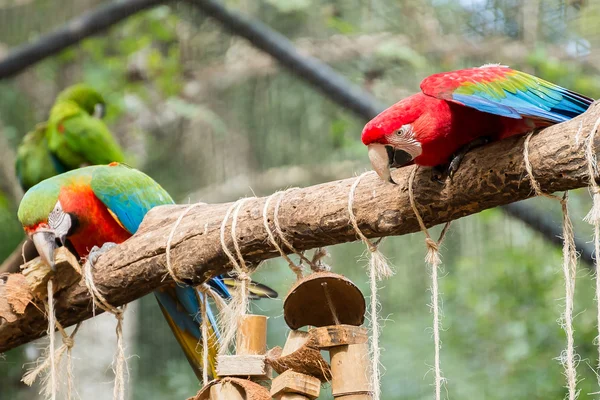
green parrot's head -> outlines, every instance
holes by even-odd
[[[60,93],[57,97],[55,104],[66,101],[71,101],[75,103],[89,114],[98,118],[103,118],[106,110],[106,103],[102,95],[90,86],[86,84],[77,84],[67,88]]]

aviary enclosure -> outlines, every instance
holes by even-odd
[[[216,1],[0,0],[0,254],[2,258],[0,291],[0,398],[5,399],[211,399],[268,398],[413,399],[598,398],[598,311],[595,266],[600,200],[595,182],[600,110],[596,103],[575,119],[468,151],[454,177],[437,183],[428,167],[406,166],[392,173],[397,186],[381,180],[372,170],[360,135],[365,124],[387,106],[418,91],[422,79],[433,74],[499,62],[592,98],[600,98],[600,2],[589,0],[503,0],[328,1],[306,0]],[[126,162],[159,182],[179,205],[154,208],[133,237],[99,257],[93,265],[81,263],[64,247],[55,251],[55,274],[39,257],[23,264],[20,245],[25,236],[16,215],[22,195],[14,165],[23,136],[47,118],[59,92],[79,82],[93,86],[107,100],[104,121],[124,151]],[[198,286],[200,320],[209,321],[206,308],[222,308],[221,342],[235,342],[235,351],[223,346],[215,369],[223,379],[203,388],[212,366],[203,358],[204,374],[195,375],[150,292],[174,281]],[[232,271],[233,299],[227,306],[202,282],[226,270]],[[277,290],[278,299],[253,299],[251,279]],[[198,323],[196,329],[205,334],[197,346],[207,348],[211,324]],[[59,330],[50,341],[45,333],[49,326]],[[48,303],[48,281],[54,301]]]

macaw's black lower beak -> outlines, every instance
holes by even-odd
[[[56,240],[56,236],[54,232],[50,231],[41,231],[33,234],[31,238],[37,251],[42,259],[53,270],[51,271],[56,271],[54,256],[54,251],[58,246]]]
[[[404,166],[412,161],[412,157],[409,153],[405,151],[400,149],[396,149],[391,146],[386,146],[386,150],[388,155],[388,163],[390,168],[396,168]]]

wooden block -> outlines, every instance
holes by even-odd
[[[285,393],[293,393],[300,394],[309,399],[316,399],[320,393],[320,380],[314,377],[289,370],[284,372],[284,373],[273,379],[271,387],[271,396],[276,397],[283,395]]]
[[[81,268],[76,257],[65,247],[60,247],[54,252],[56,272],[52,271],[50,267],[39,257],[36,258],[21,266],[21,270],[27,281],[33,294],[40,299],[47,299],[47,285],[49,278],[53,279],[54,293],[77,282],[81,279]]]
[[[240,317],[236,339],[236,355],[263,355],[266,353],[267,345],[267,317],[260,315],[244,315]]]
[[[222,355],[217,357],[217,374],[222,377],[234,376],[253,377],[260,379],[270,379],[272,375],[271,368],[266,363],[266,355]]]
[[[367,342],[362,344],[358,344],[339,346],[330,348],[332,379],[332,392],[335,398],[341,398],[345,400],[355,399],[353,398],[343,397],[341,396],[358,395],[371,396],[371,377],[369,351]],[[372,397],[358,397],[357,399],[369,399]]]
[[[318,348],[323,349],[327,349],[338,346],[356,344],[362,344],[368,342],[367,328],[350,325],[333,325],[324,327],[314,328],[309,331],[312,342]]]

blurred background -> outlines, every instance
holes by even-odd
[[[246,41],[227,32],[220,24],[188,4],[173,2],[134,15],[98,35],[81,42],[0,83],[0,261],[10,254],[24,237],[15,215],[20,195],[14,177],[14,154],[22,136],[46,117],[57,93],[72,83],[85,82],[99,90],[108,101],[107,123],[126,151],[129,163],[151,175],[180,202],[226,202],[254,193],[261,196],[289,186],[303,186],[351,176],[368,168],[368,158],[359,136],[365,121],[328,99]],[[595,98],[600,98],[600,1],[587,0],[223,0],[229,8],[260,21],[289,38],[302,53],[318,58],[387,105],[417,91],[421,79],[433,73],[497,62],[522,70]],[[561,399],[565,393],[561,364],[556,360],[565,345],[565,336],[557,322],[563,306],[564,289],[560,250],[534,231],[498,210],[490,210],[455,222],[442,248],[444,271],[440,284],[443,300],[442,365],[450,399]],[[381,285],[381,315],[386,319],[382,337],[383,399],[430,399],[433,393],[431,368],[433,357],[428,270],[424,264],[425,247],[421,233],[386,239],[382,248],[395,267],[396,275]],[[125,330],[130,372],[129,399],[186,399],[200,388],[151,295],[129,306]],[[14,47],[40,37],[72,19],[107,2],[96,0],[0,0],[0,60]],[[114,317],[104,315],[87,322],[75,341],[75,368],[78,396],[83,399],[109,399],[113,396],[111,362],[114,351]],[[599,389],[593,366],[597,363],[595,306],[592,277],[588,264],[580,263],[575,308],[575,339],[579,355],[580,399],[592,399]],[[20,383],[24,365],[38,358],[45,339],[5,353],[0,360],[0,399],[35,399],[40,387],[29,388]],[[368,292],[363,245],[355,243],[331,247],[328,263]],[[282,300],[255,301],[254,312],[270,315],[269,346],[283,345],[287,330],[282,317]],[[285,294],[296,278],[278,258],[264,263],[254,277]],[[573,193],[570,204],[579,240],[591,241],[591,228],[581,220],[592,205],[586,189]],[[526,201],[550,222],[561,223],[559,205],[541,199]]]

